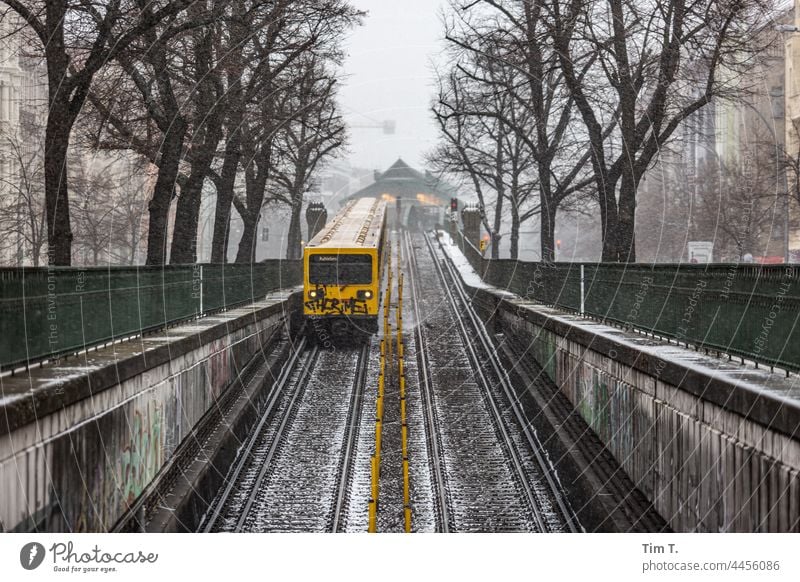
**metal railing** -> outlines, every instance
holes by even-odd
[[[209,313],[261,299],[271,291],[300,284],[302,280],[302,261],[273,260],[255,264],[205,264],[153,267],[113,267],[91,268],[60,267],[24,268],[0,268],[0,372],[46,359],[76,352],[114,340],[137,335]]]
[[[455,242],[486,283],[508,290],[522,297],[626,327],[650,332],[688,345],[746,358],[758,363],[800,372],[800,265],[714,264],[657,264],[551,263],[485,259],[460,233],[456,233]]]

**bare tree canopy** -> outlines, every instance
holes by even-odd
[[[770,0],[648,0],[640,2],[571,0],[547,2],[527,0],[452,0],[444,16],[445,36],[452,48],[447,71],[440,72],[440,92],[434,109],[444,143],[434,155],[442,169],[469,174],[480,199],[483,195],[475,149],[492,138],[493,126],[518,135],[534,165],[531,171],[538,186],[542,257],[545,261],[553,258],[553,229],[557,209],[576,194],[590,190],[598,205],[603,234],[603,261],[635,261],[635,215],[638,186],[657,154],[684,121],[713,100],[737,99],[748,92],[748,74],[774,37],[762,33],[773,11]],[[485,220],[487,231],[497,230]]]
[[[71,260],[72,235],[69,206],[67,160],[71,131],[83,107],[95,75],[111,60],[128,51],[137,40],[149,35],[161,23],[176,17],[192,4],[192,0],[158,0],[143,2],[136,0],[112,0],[101,3],[85,0],[47,0],[43,2],[28,0],[8,0],[3,3],[8,7],[0,15],[4,20],[14,13],[25,25],[24,32],[30,34],[31,40],[39,43],[44,56],[47,69],[48,97],[48,112],[45,132],[44,167],[48,245],[51,265],[69,265]]]

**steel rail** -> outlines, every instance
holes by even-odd
[[[244,449],[240,452],[234,468],[221,495],[215,504],[211,515],[202,522],[199,531],[206,532],[212,531],[238,482],[242,472],[247,465],[253,449],[260,438],[267,420],[273,411],[295,368],[298,359],[306,347],[306,339],[302,338],[298,343],[297,347],[284,365],[278,378],[270,391],[266,405],[257,425],[251,432]]]
[[[358,358],[357,371],[351,394],[343,456],[339,470],[333,515],[331,527],[331,531],[335,533],[339,532],[348,491],[347,487],[352,471],[352,464],[355,457],[354,453],[360,424],[362,401],[365,388],[370,348],[369,341],[362,348]]]
[[[234,531],[238,533],[242,531],[260,489],[262,483],[270,467],[281,442],[283,436],[290,424],[289,421],[296,407],[296,403],[304,392],[307,385],[307,381],[318,360],[320,351],[319,346],[315,345],[310,350],[306,361],[307,365],[303,366],[300,375],[293,384],[295,388],[281,418],[265,458],[237,521]]]
[[[519,484],[540,532],[547,532],[549,528],[537,501],[536,496],[532,488],[519,453],[505,425],[497,402],[491,390],[491,385],[482,368],[473,339],[468,332],[462,318],[459,314],[458,304],[451,285],[449,285],[435,250],[427,235],[425,235],[425,240],[450,305],[453,310],[457,324],[475,372],[484,390],[488,407],[495,422],[495,427],[499,432],[514,470],[517,474]],[[465,307],[465,311],[469,310],[468,303]],[[480,331],[476,330],[479,336]],[[447,263],[447,258],[443,262]]]
[[[463,312],[467,315],[479,341],[495,374],[498,378],[519,426],[534,455],[539,466],[546,480],[552,496],[558,507],[565,524],[571,532],[582,531],[574,513],[568,505],[560,488],[553,478],[553,467],[544,459],[544,447],[531,429],[531,424],[521,407],[512,387],[508,376],[498,358],[496,351],[485,327],[475,311],[464,290],[460,278],[450,260],[442,250],[445,266],[453,283],[452,287],[444,284],[451,296],[454,288],[464,308]],[[497,410],[497,403],[488,383],[485,383],[498,423],[503,421]],[[527,476],[521,466],[518,469],[526,484],[526,489],[529,488]],[[468,335],[459,317],[459,323],[466,338],[474,337]],[[432,253],[436,256],[431,242],[426,235],[426,241]],[[435,261],[439,274],[444,276],[439,262]],[[512,440],[506,440],[510,449],[515,450]],[[482,380],[486,381],[481,372]],[[503,434],[507,434],[503,428]]]
[[[417,346],[416,350],[419,364],[418,368],[421,385],[421,391],[423,398],[422,409],[426,432],[428,440],[434,485],[434,491],[437,501],[436,506],[440,532],[446,533],[450,532],[450,518],[448,504],[446,479],[444,471],[443,453],[433,403],[433,392],[429,375],[429,366],[418,298],[418,269],[411,241],[410,234],[406,231],[405,244],[411,282],[411,294],[415,320],[415,339]]]

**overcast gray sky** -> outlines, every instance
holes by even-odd
[[[443,49],[441,24],[438,17],[443,0],[351,0],[356,7],[369,12],[364,24],[351,35],[346,46],[349,55],[345,63],[345,85],[340,92],[340,101],[345,117],[351,125],[351,148],[350,161],[354,166],[372,169],[385,169],[399,157],[421,169],[423,153],[433,145],[436,135],[434,124],[428,112],[433,86],[430,62]],[[378,129],[359,128],[354,126],[380,122],[386,119],[394,119],[397,125],[395,135],[385,135]]]

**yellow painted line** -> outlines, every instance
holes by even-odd
[[[384,401],[386,366],[387,357],[390,357],[392,339],[389,321],[389,306],[391,299],[391,268],[389,268],[389,282],[387,289],[384,306],[384,323],[383,336],[380,343],[380,368],[378,380],[378,392],[376,400],[375,437],[375,452],[371,459],[371,497],[368,508],[368,532],[377,533],[377,515],[379,500],[380,466],[382,450],[382,431],[384,408]],[[391,254],[390,249],[387,258],[391,266]]]
[[[375,435],[376,449],[376,457],[379,461],[381,456],[382,432],[382,423],[379,419],[376,423]],[[379,472],[379,463],[378,464],[378,474]]]
[[[372,473],[371,490],[372,498],[377,504],[378,488],[378,482],[377,478],[378,472],[378,457],[374,455],[371,458],[372,469]]]
[[[408,454],[408,436],[407,413],[406,386],[404,354],[404,345],[402,329],[402,307],[403,285],[403,274],[398,263],[398,300],[395,312],[398,362],[398,384],[400,400],[401,444],[403,463],[403,476],[404,524],[404,531],[409,534],[412,530],[412,511],[410,505],[410,476]]]
[[[368,533],[376,533],[376,502],[372,498],[369,502],[369,510]]]
[[[402,442],[402,456],[407,459],[407,438],[408,430],[407,426],[404,422],[401,426]],[[404,403],[402,406],[404,407]]]
[[[409,465],[408,460],[409,459],[405,458],[403,464],[404,493],[404,505],[409,506],[410,502],[409,491],[410,493]]]

